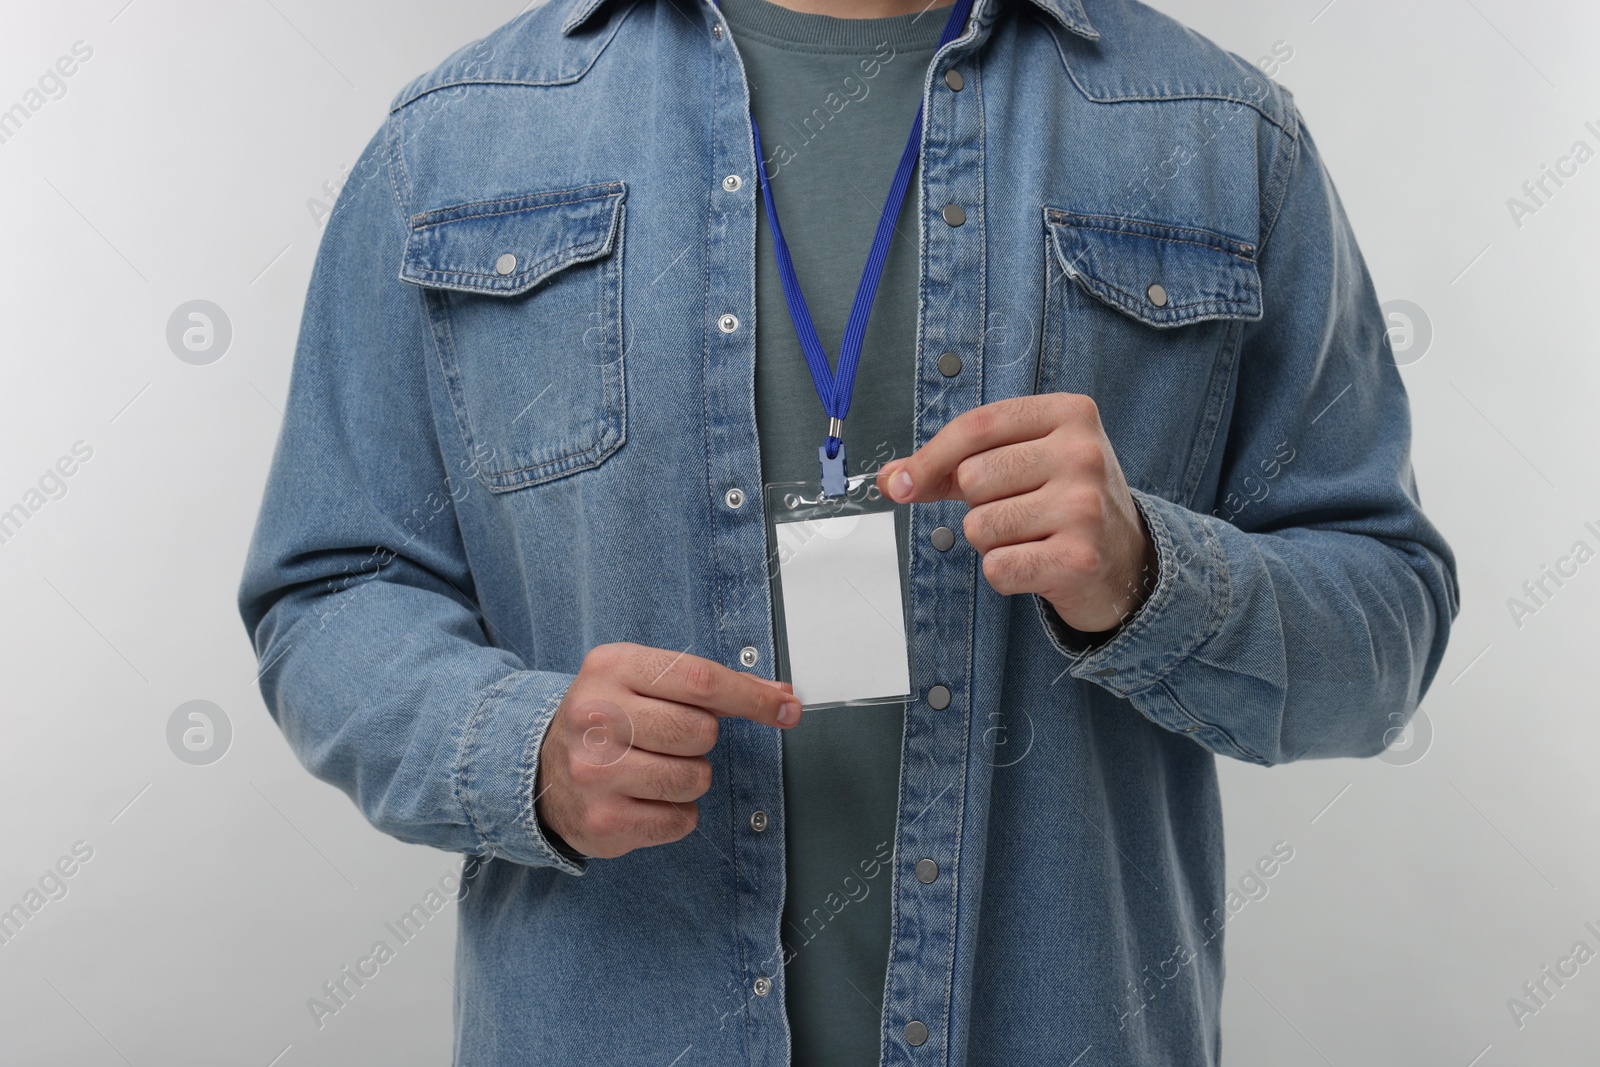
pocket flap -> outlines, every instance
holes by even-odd
[[[404,251],[401,279],[426,286],[508,296],[522,293],[565,267],[607,256],[612,250],[626,187],[620,181],[448,207],[413,216]]]
[[[1258,319],[1262,316],[1261,285],[1252,245],[1206,230],[1110,216],[1085,215],[1046,208],[1046,220],[1057,257],[1065,273],[1101,301],[1153,327],[1164,328],[1210,319]]]

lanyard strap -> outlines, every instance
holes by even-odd
[[[920,103],[883,209],[844,332],[839,353],[837,373],[832,372],[803,295],[782,230],[766,170],[759,131],[753,112],[751,122],[760,181],[785,299],[820,400],[831,422],[822,453],[828,461],[838,457],[842,447],[841,425],[849,407],[867,325],[898,218],[920,150],[924,111]],[[941,49],[958,35],[966,21],[973,0],[956,0],[938,41]]]

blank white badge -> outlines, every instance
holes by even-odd
[[[866,701],[910,695],[909,661],[893,511],[776,523],[780,586],[791,683],[805,706]]]

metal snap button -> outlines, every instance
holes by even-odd
[[[965,222],[966,216],[963,208],[957,204],[948,204],[942,210],[942,218],[950,227],[959,227]]]
[[[1158,283],[1152,283],[1147,290],[1147,297],[1152,304],[1157,307],[1165,307],[1168,303],[1168,294],[1162,285]]]
[[[497,273],[503,276],[511,274],[515,270],[518,261],[516,256],[510,253],[506,253],[497,258],[495,265],[495,269]]]
[[[752,830],[756,832],[763,832],[769,827],[769,818],[766,812],[761,810],[757,810],[750,815],[749,824]]]
[[[952,694],[950,689],[943,685],[935,685],[928,690],[927,699],[929,706],[936,710],[943,710],[949,706],[952,700]]]
[[[954,377],[960,373],[963,366],[963,362],[960,356],[953,352],[945,352],[938,358],[937,367],[941,374],[947,378]]]
[[[739,656],[741,664],[747,668],[755,666],[759,659],[759,651],[753,646],[746,646],[740,651]]]
[[[950,527],[940,526],[931,531],[930,540],[934,548],[941,552],[947,551],[955,544],[955,534]]]
[[[742,179],[737,174],[730,174],[723,179],[722,184],[723,188],[731,193],[741,188],[742,184]]]
[[[728,507],[732,509],[737,509],[741,507],[745,501],[745,495],[742,489],[735,487],[728,490],[725,495],[725,502]]]
[[[761,976],[756,978],[753,984],[753,990],[757,996],[765,997],[770,993],[772,986],[770,979],[765,976]]]
[[[939,870],[937,862],[930,858],[925,858],[918,861],[915,868],[916,877],[924,884],[931,884],[937,879]]]
[[[945,82],[950,89],[957,92],[961,91],[964,86],[964,80],[960,72],[953,68],[946,70],[944,77]]]
[[[905,1025],[904,1034],[906,1041],[913,1046],[920,1046],[928,1040],[928,1028],[924,1023],[918,1020],[912,1020]]]
[[[718,326],[721,331],[725,333],[731,333],[737,330],[739,321],[735,315],[725,313],[718,318]]]

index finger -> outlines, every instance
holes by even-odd
[[[647,696],[693,706],[723,717],[741,717],[773,727],[793,726],[799,719],[802,707],[792,694],[775,683],[751,674],[736,671],[715,661],[684,652],[675,654],[662,650],[650,649],[631,661],[623,679],[634,691]]]
[[[878,489],[893,501],[902,503],[964,498],[953,477],[959,464],[968,457],[1002,446],[1045,437],[1076,412],[1094,419],[1094,407],[1089,398],[1072,394],[1058,393],[1009,398],[964,411],[939,430],[923,447],[904,460],[890,462],[878,473]]]

